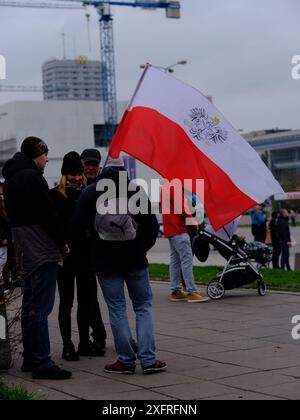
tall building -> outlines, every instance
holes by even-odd
[[[85,57],[79,57],[75,60],[68,60],[70,59],[59,60],[55,59],[44,63],[42,67],[43,90],[44,100],[73,100],[101,101],[104,97],[104,92],[102,84],[102,76],[104,69],[104,67],[100,61],[90,61]]]
[[[300,189],[300,130],[287,130],[272,129],[266,130],[252,132],[244,135],[244,137],[259,154],[271,170],[280,183],[288,188]]]

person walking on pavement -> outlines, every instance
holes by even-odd
[[[166,363],[159,360],[156,357],[152,308],[152,293],[149,280],[148,263],[146,256],[147,251],[153,246],[156,240],[159,228],[156,217],[150,213],[131,216],[137,229],[135,238],[126,240],[102,240],[94,227],[93,243],[94,265],[103,294],[108,307],[111,326],[118,358],[116,362],[106,365],[104,370],[109,373],[118,374],[134,374],[136,367],[136,358],[140,360],[143,371],[146,374],[163,371],[166,367]],[[96,203],[101,193],[96,190],[96,184],[92,184],[84,190],[79,200],[73,220],[74,228],[83,229],[88,225],[95,227]],[[125,168],[120,160],[108,160],[107,165],[100,175],[100,180],[108,179],[113,181],[117,192],[119,187],[119,174],[124,172],[128,183],[129,182]],[[134,349],[131,330],[128,321],[124,288],[126,284],[136,317],[137,347],[137,355]],[[135,193],[128,192],[129,197]],[[109,226],[116,225],[108,223]]]
[[[277,224],[278,234],[279,241],[281,250],[281,257],[280,266],[282,270],[285,270],[285,268],[290,271],[291,271],[289,260],[290,253],[289,249],[291,245],[291,238],[289,224],[289,214],[287,210],[285,209],[281,209]]]
[[[27,372],[32,371],[33,379],[48,379],[57,380],[70,378],[72,373],[62,369],[55,365],[50,356],[50,345],[48,325],[48,317],[52,311],[54,303],[57,278],[58,263],[61,259],[61,254],[66,255],[69,251],[59,227],[58,219],[51,198],[49,189],[43,173],[48,160],[48,147],[42,140],[36,137],[26,137],[21,146],[21,153],[17,153],[5,163],[3,170],[3,176],[5,180],[4,193],[5,205],[11,228],[18,260],[22,270],[24,291],[22,306],[22,336],[24,349],[22,371]]]
[[[187,204],[182,189],[177,193],[178,188],[172,188],[168,182],[164,182],[162,186],[162,194],[161,192],[162,201],[161,205],[163,218],[164,234],[169,241],[171,253],[170,256],[170,270],[171,292],[170,300],[174,302],[179,301],[185,301],[199,303],[205,302],[210,299],[200,294],[194,281],[193,266],[193,256],[190,238],[190,229],[197,229],[197,225],[195,220],[193,226],[186,226],[186,218],[193,220],[191,213],[187,210]],[[181,277],[183,278],[187,293],[181,289]],[[181,205],[181,212],[176,209],[177,203]]]
[[[97,296],[90,281],[85,268],[89,263],[89,256],[81,245],[79,247],[73,243],[70,222],[80,195],[85,185],[84,169],[79,154],[74,151],[68,153],[64,156],[61,171],[61,177],[58,186],[52,189],[51,192],[63,231],[67,242],[70,247],[70,254],[64,259],[63,263],[58,272],[58,287],[60,296],[59,315],[59,324],[63,342],[63,347],[62,358],[68,361],[79,361],[79,356],[72,341],[71,330],[71,313],[74,301],[75,283],[76,277],[78,309],[77,310],[77,321],[80,341],[79,346],[79,353],[91,356],[103,356],[105,352],[103,347],[101,351],[93,346],[89,339],[89,334],[90,320],[92,315],[91,310],[97,303]],[[105,329],[101,317],[99,329],[102,328],[103,339],[105,342],[106,334]]]

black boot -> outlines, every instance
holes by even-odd
[[[67,346],[64,346],[62,354],[62,358],[67,361],[77,361],[81,360],[79,358],[78,352],[76,352],[76,351],[73,344],[71,344]]]
[[[86,356],[97,357],[101,357],[105,355],[105,347],[100,347],[96,345],[90,341],[86,342],[88,343],[79,343],[78,352],[79,356]]]
[[[32,378],[35,379],[39,379],[58,380],[63,380],[70,379],[72,375],[72,373],[68,371],[62,369],[55,365],[52,366],[48,368],[35,370],[32,373]]]

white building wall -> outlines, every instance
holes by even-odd
[[[0,157],[1,161],[1,143],[9,139],[16,139],[16,150],[19,150],[22,142],[27,136],[36,136],[42,138],[48,146],[49,150],[49,162],[46,168],[45,175],[50,187],[59,179],[63,155],[72,150],[81,153],[84,148],[95,148],[94,137],[94,125],[99,124],[103,124],[103,108],[101,102],[73,101],[19,101],[6,104],[0,106]],[[120,120],[126,107],[126,102],[122,102],[118,104],[118,116]]]
[[[103,111],[102,104],[98,102],[76,101],[17,101],[0,106],[0,161],[3,162],[12,156],[20,147],[23,140],[28,136],[34,136],[42,138],[48,146],[49,150],[49,162],[45,171],[45,176],[51,188],[58,182],[61,173],[62,157],[72,149],[80,153],[86,148],[94,148],[94,124],[103,124]],[[143,164],[137,161],[136,164],[136,177],[144,179],[147,183],[149,187],[149,195],[152,202],[157,203],[158,209],[159,193],[158,187],[150,194],[151,180],[161,178],[158,174]],[[10,139],[15,139],[14,145],[15,149],[9,152],[9,156],[5,155],[1,148],[1,146],[7,147],[5,142]],[[122,102],[118,104],[118,115],[120,120],[126,107],[126,103]],[[99,149],[104,158],[106,153],[104,149]]]

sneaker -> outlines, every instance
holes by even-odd
[[[116,363],[106,365],[104,369],[104,371],[109,373],[124,374],[134,374],[135,372],[135,366],[132,367],[124,365],[122,362],[118,361],[114,362]]]
[[[143,369],[143,373],[147,374],[151,374],[159,372],[165,370],[166,366],[166,363],[159,360],[156,360],[152,365],[145,367],[141,368]]]
[[[193,293],[189,293],[187,297],[187,301],[191,303],[199,303],[206,302],[210,300],[209,297],[206,297],[202,295],[198,292],[191,292]]]
[[[35,379],[39,379],[58,380],[63,380],[70,379],[72,375],[72,373],[68,371],[62,369],[55,365],[52,366],[48,368],[35,370],[32,373],[32,378]]]
[[[105,354],[105,348],[101,348],[95,345],[90,341],[88,343],[84,344],[79,343],[78,350],[78,354],[79,356],[96,357],[103,357]]]
[[[182,291],[180,290],[178,290],[171,293],[170,300],[174,302],[179,301],[186,301],[188,297],[188,295]]]
[[[74,346],[69,346],[71,347],[64,347],[63,350],[62,355],[62,359],[66,360],[67,361],[77,361],[81,360],[79,358],[78,352],[76,352]]]

